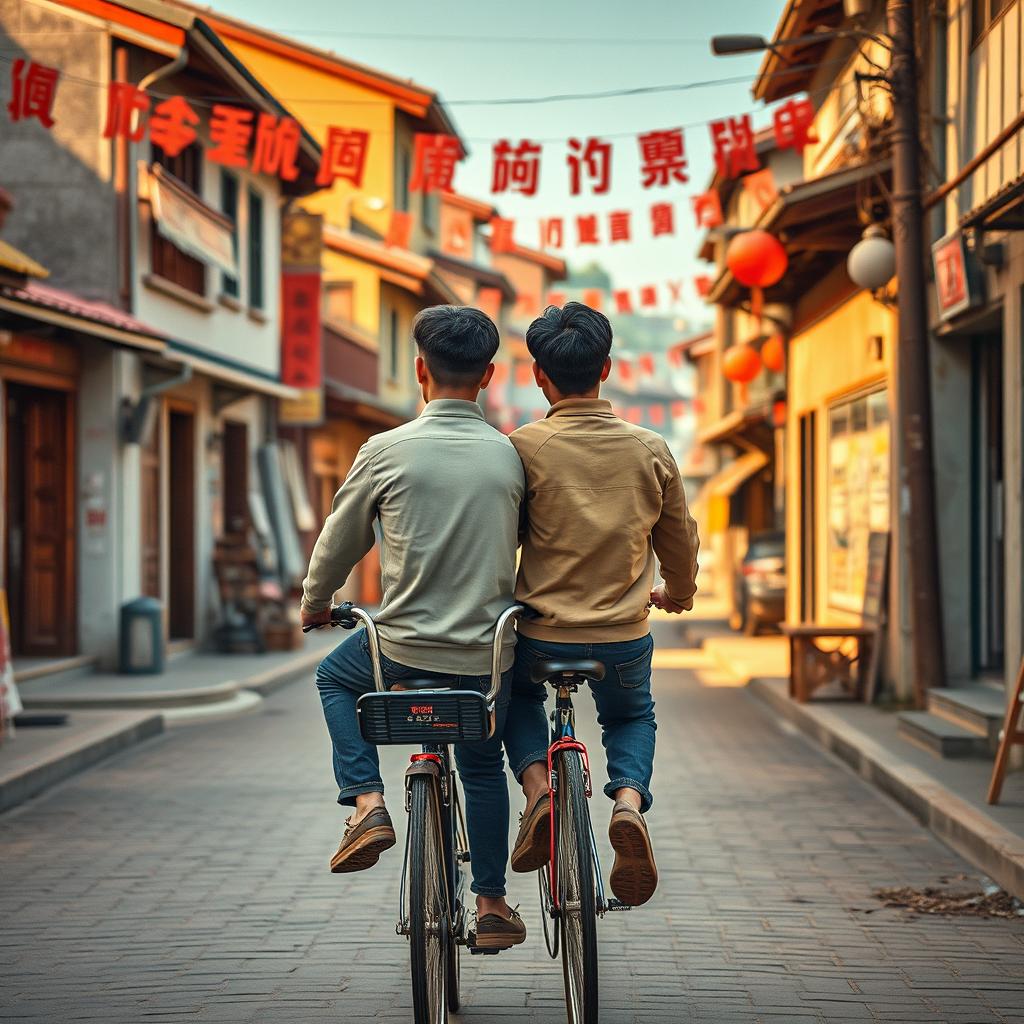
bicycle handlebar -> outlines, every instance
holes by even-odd
[[[375,688],[379,692],[386,692],[386,687],[381,666],[379,637],[375,623],[369,613],[348,601],[332,608],[329,625],[353,630],[361,621],[366,630]],[[492,709],[500,690],[502,673],[501,666],[504,639],[510,624],[528,610],[525,605],[515,604],[504,610],[499,617],[495,625],[492,647],[491,672],[491,685],[485,696],[489,710]],[[303,631],[308,632],[320,626],[304,626]]]

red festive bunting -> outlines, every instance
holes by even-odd
[[[627,358],[620,357],[615,361],[619,376],[623,383],[629,383],[633,378],[633,368],[631,363]]]
[[[515,381],[517,386],[522,387],[528,386],[534,381],[533,374],[532,364],[528,362],[518,362],[515,367]]]
[[[207,157],[210,161],[233,167],[245,167],[248,163],[248,148],[253,132],[253,111],[241,108],[218,104],[213,106],[209,125],[210,137],[214,144],[212,148],[207,150]],[[158,105],[151,121],[151,139],[153,136],[156,119],[160,109]]]
[[[767,167],[759,171],[744,176],[741,180],[743,188],[760,207],[762,211],[774,203],[779,194],[775,184],[774,177],[771,169]]]
[[[546,305],[561,307],[565,305],[567,298],[566,293],[562,291],[549,291],[546,297]]]
[[[709,126],[717,171],[724,178],[738,177],[744,171],[756,171],[759,167],[753,129],[749,113],[738,117],[712,121]]]
[[[541,145],[524,138],[514,148],[509,139],[501,139],[493,145],[492,193],[501,193],[511,190],[527,196],[533,196],[537,191],[539,179]]]
[[[671,235],[675,234],[674,215],[674,205],[670,203],[657,203],[650,207],[652,237],[658,237],[664,235]]]
[[[683,281],[679,280],[669,280],[667,283],[670,294],[670,302],[683,302],[683,297],[682,291],[683,287]]]
[[[655,372],[655,363],[653,355],[648,353],[640,355],[637,360],[637,365],[642,373],[649,377],[654,376]]]
[[[409,185],[410,192],[451,192],[456,164],[462,157],[462,147],[457,137],[451,135],[418,133],[415,137],[414,144],[413,171]]]
[[[159,147],[169,157],[175,157],[196,140],[196,132],[194,126],[199,124],[200,117],[182,97],[176,96],[167,99],[156,105],[150,118],[149,125],[150,138],[153,144]],[[214,159],[213,152],[208,150],[208,158]],[[241,167],[245,165],[244,155]],[[211,119],[211,137],[213,124]]]
[[[104,138],[124,137],[133,142],[139,142],[145,134],[146,124],[142,116],[150,107],[150,97],[132,83],[113,81],[108,86],[106,119],[103,133]]]
[[[328,126],[326,139],[324,143],[316,183],[321,186],[330,186],[335,180],[340,179],[348,181],[357,189],[362,187],[369,141],[369,133],[361,130],[333,126]]]
[[[582,300],[583,304],[595,310],[600,311],[603,305],[603,293],[601,289],[592,288],[584,290],[582,294]]]
[[[666,186],[676,183],[685,183],[689,180],[687,172],[687,160],[685,153],[683,130],[678,128],[661,131],[652,131],[638,136],[641,158],[642,187],[649,188],[655,185]]]
[[[564,244],[564,223],[562,217],[553,217],[540,220],[540,249],[557,248],[562,248]]]
[[[635,425],[639,425],[642,421],[643,415],[643,409],[633,406],[625,409],[625,419],[629,422]]]
[[[521,292],[517,294],[515,308],[516,312],[525,316],[527,315],[532,316],[538,312],[539,298],[536,294],[528,292]]]
[[[669,364],[674,367],[678,367],[682,366],[683,360],[683,352],[681,346],[674,346],[668,349],[667,355]]]
[[[656,307],[658,303],[657,292],[657,287],[654,285],[646,285],[640,288],[640,303],[642,307],[651,308]]]
[[[579,195],[582,188],[582,178],[584,174],[592,180],[591,191],[595,194],[608,193],[611,182],[611,144],[596,138],[588,138],[583,142],[575,137],[568,141],[569,152],[567,160],[570,171],[570,191],[572,195]]]
[[[405,249],[409,248],[414,221],[413,216],[409,211],[394,210],[391,214],[387,233],[384,240],[384,246]]]
[[[633,307],[631,293],[627,290],[616,290],[613,293],[617,313],[628,314],[633,313]]]
[[[53,125],[52,109],[59,77],[59,70],[32,61],[27,63],[23,58],[14,60],[11,71],[11,89],[12,97],[8,104],[8,111],[12,122],[36,118],[48,131]]]
[[[577,245],[599,244],[598,227],[598,221],[596,215],[585,215],[576,217],[577,229]]]
[[[815,113],[809,98],[799,100],[792,99],[776,108],[773,115],[773,128],[776,145],[781,149],[791,148],[801,155],[806,145],[819,142],[812,130]]]
[[[258,174],[277,175],[286,181],[294,181],[299,175],[297,162],[301,137],[299,125],[294,119],[287,117],[280,118],[268,113],[261,113],[257,121],[252,164],[252,171]]]
[[[498,253],[511,252],[515,250],[514,234],[515,220],[495,216],[490,221],[491,235],[490,242],[492,253]]]
[[[678,419],[683,418],[686,414],[687,403],[682,400],[678,400],[671,403],[671,414],[674,419]]]
[[[702,396],[695,396],[693,399],[693,406],[695,414],[703,414],[706,410],[706,403]]]
[[[713,282],[713,278],[709,275],[697,275],[694,279],[695,288],[699,297],[703,298],[707,297],[710,293]]]
[[[609,236],[611,242],[630,241],[630,211],[614,211],[609,213]]]
[[[709,229],[720,226],[723,222],[723,213],[719,194],[716,190],[712,189],[693,197],[691,201],[695,216],[697,227]]]
[[[653,405],[648,408],[648,417],[652,426],[661,427],[664,423],[664,406],[660,405]]]

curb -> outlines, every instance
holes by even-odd
[[[328,654],[330,649],[321,649],[307,652],[289,663],[242,680],[237,685],[243,690],[249,690],[265,697],[311,673]]]
[[[163,732],[164,720],[160,714],[139,714],[126,724],[122,721],[105,729],[96,730],[90,735],[81,737],[81,745],[67,750],[55,757],[47,753],[7,777],[0,777],[0,812],[6,811],[38,795],[52,786],[117,753]]]
[[[812,708],[792,701],[779,685],[779,680],[755,677],[748,680],[747,689],[780,716],[793,724],[823,749],[839,758],[864,779],[891,796],[940,839],[1017,898],[1024,899],[1024,839],[999,824],[921,770],[881,746],[867,734],[845,722],[825,707]]]

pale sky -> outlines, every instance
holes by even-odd
[[[749,87],[761,57],[714,58],[707,42],[716,33],[739,32],[771,35],[782,7],[781,0],[725,0],[668,4],[661,0],[521,0],[514,4],[493,0],[417,2],[398,0],[357,4],[349,0],[217,0],[217,9],[437,89],[472,152],[454,179],[457,191],[495,201],[503,215],[517,219],[516,240],[536,247],[539,217],[565,216],[568,242],[574,242],[576,214],[599,213],[602,238],[607,236],[607,211],[631,210],[634,241],[563,250],[571,265],[597,259],[612,273],[617,288],[659,283],[667,299],[666,281],[686,278],[685,306],[676,308],[695,326],[708,317],[703,305],[694,295],[691,278],[703,268],[695,256],[698,240],[688,198],[705,187],[711,168],[707,120],[752,111],[756,128],[770,123],[768,111],[753,102]],[[540,189],[535,197],[490,196],[491,142],[503,138],[544,140]],[[684,126],[691,182],[647,191],[640,187],[637,132]],[[611,189],[606,196],[570,196],[565,138],[594,135],[615,143]],[[457,101],[509,97],[527,97],[699,82],[716,79],[742,79],[738,82],[683,91],[527,105],[465,106]],[[651,239],[648,208],[654,201],[675,201],[676,237]],[[484,37],[471,41],[430,36]]]

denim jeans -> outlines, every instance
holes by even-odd
[[[595,658],[605,665],[605,678],[599,683],[590,683],[607,759],[609,781],[603,791],[611,798],[619,788],[630,787],[641,793],[643,811],[648,811],[653,799],[649,790],[653,769],[656,726],[651,688],[653,638],[649,635],[636,640],[612,643],[557,643],[520,636],[517,643],[511,697],[505,729],[505,745],[511,767],[517,779],[532,762],[546,762],[549,734],[545,704],[549,689],[548,684],[533,684],[530,680],[531,669],[539,660]]]
[[[483,742],[454,744],[455,760],[466,799],[466,818],[473,876],[472,891],[482,896],[505,896],[505,874],[508,857],[509,803],[502,746],[502,736],[510,698],[511,670],[504,674],[496,706],[495,735]],[[376,747],[361,736],[355,707],[359,696],[374,689],[371,660],[364,630],[349,637],[320,663],[315,677],[332,742],[334,771],[339,789],[338,804],[354,805],[356,795],[374,792],[384,793]],[[435,678],[452,684],[455,688],[485,691],[490,688],[491,676],[451,676],[404,666],[382,656],[381,662],[386,682],[390,683],[409,678]]]

